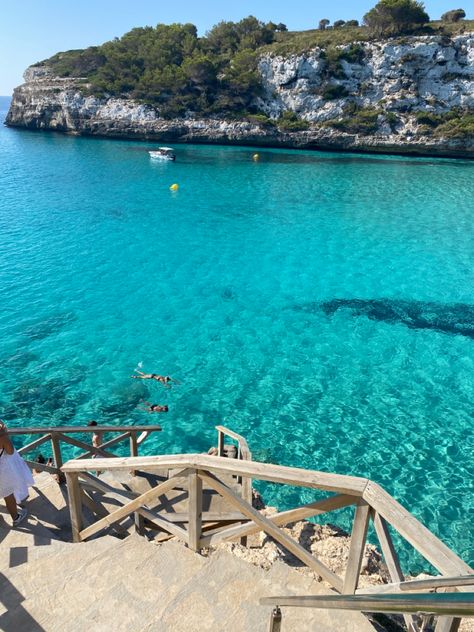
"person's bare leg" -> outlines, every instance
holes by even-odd
[[[13,494],[12,494],[4,498],[7,509],[9,512],[13,520],[17,517],[18,513],[17,508],[17,504],[15,498]]]

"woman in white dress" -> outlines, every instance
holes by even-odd
[[[29,494],[28,487],[34,485],[34,480],[28,467],[21,457],[15,449],[8,435],[8,431],[6,425],[0,420],[0,497],[4,498],[6,506],[11,516],[14,528],[21,523],[27,516],[27,509],[23,507],[18,508],[18,504],[25,500]]]

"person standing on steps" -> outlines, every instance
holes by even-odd
[[[15,449],[8,435],[8,430],[4,422],[0,420],[0,497],[4,498],[7,509],[11,515],[13,528],[17,526],[27,517],[27,509],[18,505],[28,497],[29,493],[28,488],[34,484],[34,480],[29,468]]]

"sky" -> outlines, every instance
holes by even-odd
[[[157,23],[190,22],[196,25],[200,35],[204,35],[207,30],[221,20],[238,20],[249,15],[254,15],[261,20],[285,23],[291,31],[315,28],[320,19],[362,19],[363,14],[375,5],[377,0],[333,0],[329,1],[306,0],[235,0],[228,2],[220,0],[82,0],[75,2],[68,0],[23,0],[19,2],[0,0],[0,95],[10,95],[14,87],[22,83],[22,74],[30,64],[49,57],[56,52],[100,44],[121,35],[136,26],[156,25]],[[438,19],[442,13],[457,6],[456,2],[448,0],[426,0],[425,5],[431,19]],[[466,11],[472,0],[463,4]]]

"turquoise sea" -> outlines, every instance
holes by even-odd
[[[474,563],[473,425],[474,411],[474,162],[260,149],[260,161],[252,161],[253,148],[178,145],[176,163],[152,163],[147,152],[153,145],[147,143],[90,139],[0,128],[0,414],[11,426],[81,424],[92,418],[106,424],[161,422],[164,431],[143,447],[145,452],[206,451],[215,441],[214,425],[222,423],[246,436],[257,460],[370,477],[382,485],[468,562]],[[267,486],[267,501],[283,508],[312,499],[308,491]],[[183,383],[170,390],[129,378],[137,367],[178,378]],[[142,399],[170,406],[169,414],[151,415],[139,409]],[[421,569],[418,559],[407,553],[406,562],[412,571]],[[175,194],[168,189],[175,181],[181,187]],[[3,98],[1,119],[9,103]]]

